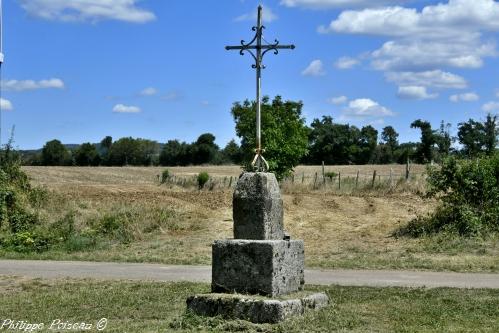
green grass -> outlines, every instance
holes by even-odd
[[[183,283],[122,282],[79,280],[51,281],[28,280],[0,277],[0,319],[8,318],[36,323],[42,322],[48,325],[55,319],[71,322],[95,323],[102,318],[108,318],[109,322],[105,332],[223,332],[385,332],[499,332],[499,290],[419,289],[391,288],[344,287],[334,286],[326,288],[311,287],[310,290],[325,290],[333,301],[331,305],[317,312],[307,312],[304,316],[276,325],[257,325],[242,321],[226,321],[219,318],[205,318],[185,313],[185,299],[192,294],[209,292],[209,286],[205,284]]]

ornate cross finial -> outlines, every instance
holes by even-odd
[[[252,165],[256,171],[263,172],[268,171],[268,164],[262,155],[264,151],[261,145],[261,70],[266,68],[262,63],[262,61],[265,54],[270,51],[277,55],[280,49],[294,49],[296,45],[279,45],[279,41],[277,39],[272,43],[267,42],[263,36],[263,31],[265,28],[262,24],[262,13],[263,9],[261,5],[258,8],[257,25],[251,29],[256,32],[254,38],[247,44],[243,39],[240,46],[226,46],[226,50],[239,50],[242,56],[247,50],[256,62],[251,66],[256,69],[257,84],[256,101],[257,106],[256,115],[256,136],[257,146],[255,150],[256,154],[252,162]],[[263,45],[262,41],[268,43]],[[256,54],[252,51],[255,50]]]

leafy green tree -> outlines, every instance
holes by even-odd
[[[364,126],[361,130],[358,145],[360,149],[355,160],[356,164],[365,164],[373,162],[374,156],[376,150],[378,138],[378,132],[375,128],[370,125]]]
[[[395,155],[399,145],[398,138],[399,135],[392,126],[387,126],[382,130],[381,137],[381,142],[378,146],[376,150],[376,155],[375,159],[376,163],[384,164],[393,163],[396,161]]]
[[[424,121],[420,119],[418,119],[411,124],[411,128],[419,128],[421,131],[421,142],[418,147],[416,154],[416,158],[419,163],[430,163],[433,159],[433,147],[436,143],[435,137],[431,125],[428,121]]]
[[[418,151],[419,144],[411,142],[406,142],[408,143],[400,143],[394,154],[394,158],[396,162],[397,163],[401,164],[405,164],[408,160],[417,160],[416,156]]]
[[[437,145],[438,149],[439,159],[440,161],[449,155],[450,153],[452,142],[453,141],[450,132],[451,124],[449,123],[445,124],[443,120],[442,121],[439,130],[434,132],[435,141]]]
[[[74,154],[75,164],[79,166],[97,166],[100,164],[101,158],[97,150],[96,146],[90,143],[85,143],[81,145],[81,146],[77,148]]]
[[[236,142],[235,140],[230,140],[222,151],[223,157],[224,155],[224,160],[236,164],[240,164],[243,160],[242,152],[240,147]]]
[[[108,164],[109,152],[112,146],[113,142],[113,138],[110,136],[106,136],[106,137],[102,139],[99,145],[99,149],[98,150],[101,157],[101,160],[103,164]]]
[[[499,131],[498,116],[496,115],[492,116],[491,114],[488,114],[485,122],[484,123],[484,146],[486,154],[490,156],[493,155],[496,150],[498,142]]]
[[[41,163],[46,166],[54,166],[71,165],[71,156],[67,148],[58,140],[47,141],[42,150]]]
[[[219,152],[219,147],[215,143],[215,139],[216,139],[214,135],[210,133],[205,133],[201,135],[193,145],[194,152],[193,157],[193,163],[197,165],[204,164],[213,163]]]
[[[111,147],[113,143],[113,140],[111,136],[106,136],[105,138],[101,140],[100,145],[102,148],[108,151]]]
[[[399,144],[398,139],[399,135],[396,131],[392,126],[385,126],[387,127],[383,128],[381,136],[382,140],[391,150],[393,152],[396,150]]]
[[[192,152],[192,146],[184,142],[181,143],[177,140],[170,140],[164,145],[159,158],[160,160],[160,164],[164,166],[183,166],[187,165],[192,164],[191,160]]]
[[[349,125],[339,124],[334,123],[333,118],[329,116],[323,116],[322,120],[314,119],[311,125],[311,130],[309,136],[309,162],[312,164],[319,164],[323,162],[330,165],[337,164],[349,164],[352,159],[352,155],[357,153],[358,149],[353,148],[361,132],[356,128],[352,129]]]
[[[154,141],[142,139],[136,139],[129,137],[125,138],[122,138],[113,143],[109,152],[109,164],[118,166],[131,165],[139,166],[140,165],[151,165],[153,161],[154,157],[158,153],[159,147],[158,143]]]
[[[269,163],[271,173],[275,172],[276,176],[280,179],[289,174],[307,152],[307,140],[308,130],[305,124],[305,120],[302,116],[302,109],[303,105],[301,102],[287,101],[284,102],[280,96],[276,96],[271,103],[268,97],[264,97],[262,105],[262,145],[265,150],[264,156]],[[250,168],[250,163],[254,155],[256,146],[256,126],[255,122],[256,114],[256,104],[247,100],[242,103],[236,102],[232,108],[232,114],[236,124],[236,133],[241,139],[241,148],[243,152],[244,160],[246,168]]]
[[[478,156],[484,152],[485,134],[485,129],[483,124],[472,119],[470,119],[466,122],[460,123],[458,126],[458,137],[459,143],[463,146],[462,150],[465,156],[469,158],[473,158]]]

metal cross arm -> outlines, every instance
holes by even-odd
[[[262,13],[263,9],[261,5],[258,8],[257,25],[251,29],[256,32],[252,40],[248,43],[241,39],[241,45],[235,46],[226,46],[225,50],[239,50],[241,55],[244,55],[246,51],[252,56],[256,63],[251,66],[256,69],[257,86],[256,97],[256,104],[257,108],[256,113],[256,140],[257,146],[255,150],[256,154],[251,165],[258,171],[268,171],[268,164],[262,155],[263,151],[261,144],[261,69],[265,68],[262,62],[264,56],[267,52],[272,51],[277,55],[281,49],[295,49],[295,45],[279,45],[279,41],[275,40],[273,44],[266,41],[263,35],[263,31],[265,28],[262,24]]]

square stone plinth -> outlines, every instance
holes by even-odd
[[[302,315],[306,309],[312,309],[317,310],[329,304],[329,297],[324,293],[319,293],[301,292],[286,298],[274,299],[255,296],[232,294],[204,294],[192,296],[187,299],[187,309],[198,315],[207,316],[220,316],[226,319],[237,319],[246,320],[255,323],[277,323],[294,316]]]
[[[217,240],[212,247],[212,292],[222,292],[252,294],[257,294],[275,297],[280,295],[284,295],[301,290],[304,284],[304,243],[300,240],[271,240],[267,241],[251,240]]]
[[[283,201],[281,196],[278,182],[274,174],[270,173],[257,172],[255,173],[244,173],[238,180],[233,196],[234,239],[272,240],[281,240],[284,238],[283,219]]]

